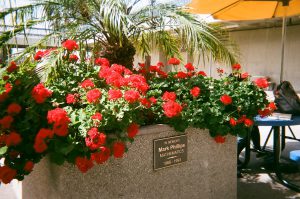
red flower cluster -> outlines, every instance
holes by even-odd
[[[228,95],[223,95],[220,97],[220,101],[225,105],[228,105],[232,103],[232,98]]]
[[[90,159],[85,158],[87,157],[78,157],[75,159],[75,163],[79,170],[83,173],[85,173],[94,166],[93,163],[94,162]]]
[[[34,164],[32,161],[27,161],[25,164],[24,169],[23,167],[24,171],[29,172],[31,172],[33,170]]]
[[[77,101],[76,95],[74,94],[68,94],[66,97],[66,103],[69,104],[75,104]]]
[[[244,79],[248,78],[250,76],[249,73],[246,72],[241,74],[241,78]]]
[[[98,112],[96,112],[92,117],[91,115],[91,119],[101,121],[102,119],[102,114]]]
[[[16,63],[12,61],[7,69],[7,72],[11,73],[15,71],[15,69],[16,71],[18,67],[17,67]]]
[[[8,115],[9,116],[5,116],[1,119],[0,120],[0,124],[3,130],[4,129],[9,129],[11,125],[11,124],[14,120],[14,118],[12,116]]]
[[[99,100],[102,94],[100,90],[98,89],[93,89],[89,91],[88,90],[86,97],[87,97],[87,101],[90,103],[97,103]]]
[[[174,65],[179,65],[180,64],[180,60],[176,58],[171,58],[168,60],[168,64],[171,65],[171,64]]]
[[[258,110],[258,112],[261,117],[265,117],[272,114],[277,108],[274,102],[270,102],[272,103],[269,103],[267,107],[261,110]]]
[[[111,100],[116,100],[122,97],[123,95],[121,91],[116,89],[110,89],[108,92],[108,99]]]
[[[85,139],[86,146],[90,148],[90,150],[95,150],[99,148],[103,145],[105,144],[106,140],[106,135],[103,133],[98,132],[98,129],[95,127],[94,127],[90,129],[87,134],[88,135]]]
[[[214,137],[215,142],[218,143],[225,143],[226,139],[224,136],[216,135],[218,136]]]
[[[171,118],[177,116],[181,113],[182,109],[182,106],[176,102],[171,100],[166,102],[163,105],[164,114],[168,117]]]
[[[77,45],[76,41],[72,40],[67,40],[63,42],[62,45],[63,47],[69,51],[72,51],[78,49],[78,43]]]
[[[92,153],[91,157],[93,161],[94,160],[97,164],[101,164],[107,161],[109,158],[111,154],[111,152],[109,148],[104,146],[101,146],[100,148],[100,152],[99,152]]]
[[[194,97],[198,97],[200,94],[200,88],[196,86],[194,87],[190,90],[190,94]]]
[[[232,64],[232,69],[235,70],[240,70],[241,69],[241,65],[237,63],[233,65]]]
[[[199,70],[198,75],[207,76],[207,75],[204,71],[200,71]]]
[[[34,56],[34,60],[39,60],[43,58],[43,57],[47,55],[52,51],[56,49],[54,48],[50,48],[52,49],[48,49],[44,51],[40,51],[36,52],[36,54]]]
[[[40,104],[45,102],[46,99],[52,96],[52,91],[51,91],[44,87],[43,83],[40,83],[34,87],[31,93],[32,95],[32,96],[36,102],[36,103]]]
[[[5,141],[5,142],[7,146],[15,146],[21,143],[22,139],[20,135],[21,134],[19,134],[15,132],[9,132],[11,133],[7,135]]]
[[[9,183],[14,179],[17,174],[17,171],[16,170],[9,167],[5,165],[5,166],[0,167],[0,181],[4,183],[4,184],[8,184]]]
[[[259,78],[255,80],[254,83],[260,88],[266,88],[270,85],[269,84],[266,78]]]
[[[95,87],[95,86],[93,82],[94,81],[89,80],[91,79],[87,79],[85,80],[80,84],[82,88],[87,89],[87,88],[91,88]]]
[[[124,143],[119,141],[118,141],[114,143],[113,146],[113,154],[115,158],[122,158],[125,152],[126,147]]]
[[[139,130],[139,125],[135,123],[133,123],[129,125],[127,129],[128,137],[130,138],[134,138],[137,134]]]
[[[125,91],[124,95],[124,99],[130,103],[133,103],[139,100],[140,96],[139,92],[134,90],[127,90],[129,91]]]
[[[166,91],[166,93],[165,91],[162,97],[163,100],[166,101],[175,101],[176,99],[176,93],[174,92],[170,92]]]
[[[110,64],[109,61],[105,58],[96,58],[95,60],[95,64],[101,66],[107,66],[107,68]]]
[[[194,71],[195,69],[195,67],[191,64],[193,63],[187,63],[185,66],[185,68],[189,71]]]
[[[68,125],[70,121],[69,117],[68,117],[67,113],[64,109],[60,108],[56,108],[56,109],[48,111],[47,118],[49,124],[53,124],[53,130],[56,135],[61,136],[66,136],[68,133]]]
[[[180,71],[176,73],[178,74],[175,75],[175,78],[179,78],[183,79],[188,77],[189,75],[187,73]]]
[[[69,57],[69,61],[72,62],[77,62],[79,58],[78,57],[77,55],[73,54],[72,53]]]
[[[8,107],[7,109],[7,113],[10,115],[15,115],[19,113],[21,113],[19,112],[23,109],[22,108],[19,104],[15,103],[11,103]]]
[[[233,119],[235,118],[230,118],[229,122],[232,127],[234,127],[238,124],[244,123],[243,124],[247,127],[251,127],[254,123],[254,121],[253,120],[246,117],[246,115],[242,115],[238,120]]]
[[[37,133],[37,136],[35,138],[35,142],[33,147],[36,152],[39,153],[43,153],[48,147],[46,143],[47,141],[46,139],[52,138],[54,134],[54,133],[51,129],[47,129],[43,128]]]

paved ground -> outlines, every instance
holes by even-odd
[[[238,179],[238,199],[295,199],[300,198],[300,193],[295,192],[290,190],[279,183],[278,182],[276,176],[273,172],[271,167],[272,163],[272,159],[270,156],[256,157],[256,153],[251,153],[251,159],[249,164],[243,172],[243,177]],[[300,186],[300,164],[293,164],[293,167],[288,168],[284,175],[288,179],[296,184]],[[283,161],[288,159],[290,151],[295,150],[300,150],[300,142],[289,141],[285,149],[282,154],[283,162],[291,162],[287,161]],[[267,136],[269,129],[268,127],[260,128],[261,138],[261,145],[262,145]],[[300,126],[291,128],[297,136],[297,132],[300,132]],[[271,146],[272,138],[271,136],[270,142],[267,146]]]

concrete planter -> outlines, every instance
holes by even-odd
[[[52,165],[47,158],[37,165],[31,175],[27,176],[23,182],[23,199],[38,199],[42,198],[59,199],[69,199],[95,198],[100,199],[128,198],[132,199],[149,198],[174,198],[232,199],[236,198],[237,181],[236,180],[236,138],[232,136],[227,137],[225,144],[217,144],[209,135],[208,131],[191,128],[187,130],[188,142],[188,161],[183,163],[156,171],[153,170],[153,139],[162,138],[179,134],[171,128],[164,125],[155,125],[142,128],[134,143],[129,147],[129,151],[123,159],[113,159],[103,165],[97,165],[85,174],[82,174],[75,166],[68,164],[61,166]]]

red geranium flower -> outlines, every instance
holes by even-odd
[[[142,68],[146,67],[145,66],[145,63],[138,63],[138,65]]]
[[[44,87],[45,86],[41,83],[40,83],[34,87],[31,93],[32,95],[32,96],[36,102],[37,103],[39,104],[44,103],[45,100],[52,95],[52,91],[51,91]]]
[[[87,171],[93,167],[93,161],[89,159],[88,159],[85,157],[76,157],[75,162],[75,163],[78,168],[82,173],[86,173]]]
[[[230,118],[230,122],[229,120],[230,125],[234,127],[235,126],[237,125],[237,121],[233,118]]]
[[[89,79],[84,80],[81,84],[80,84],[82,88],[86,88],[84,89],[88,88],[92,88],[95,87],[94,83],[92,83],[94,82]]]
[[[182,106],[176,102],[174,101],[167,101],[167,102],[163,104],[163,107],[164,113],[167,117],[171,118],[177,116],[181,113],[182,109]]]
[[[162,62],[158,62],[156,65],[159,67],[164,67],[164,64]]]
[[[95,150],[99,148],[101,146],[105,144],[106,139],[106,135],[103,133],[98,132],[98,129],[94,127],[90,129],[87,134],[89,135],[85,138],[85,140],[86,146],[90,148],[90,150]]]
[[[11,84],[10,83],[6,83],[4,87],[5,87],[5,93],[7,93],[8,94],[12,89],[13,88]]]
[[[8,107],[7,109],[7,113],[10,115],[14,115],[20,113],[20,112],[22,109],[22,108],[19,104],[15,103],[11,103]]]
[[[254,83],[260,88],[266,88],[270,85],[269,84],[266,78],[259,78],[255,80]]]
[[[109,159],[111,153],[109,148],[105,147],[106,146],[101,146],[100,148],[100,152],[96,152],[91,154],[92,161],[93,159],[97,164],[101,164],[105,162]]]
[[[200,88],[195,86],[196,87],[194,87],[190,90],[190,94],[194,97],[198,97],[200,94]]]
[[[276,110],[277,108],[275,103],[274,102],[270,102],[272,103],[269,103],[268,108],[270,108],[272,110]]]
[[[127,129],[128,137],[130,138],[134,138],[138,132],[139,130],[139,125],[135,123],[133,123],[129,125]]]
[[[5,81],[9,79],[9,76],[3,76],[2,80],[3,79]]]
[[[124,99],[130,103],[133,103],[137,101],[140,97],[140,95],[138,91],[132,90],[127,90],[129,91],[125,91],[124,95]]]
[[[109,59],[103,58],[96,58],[95,60],[95,64],[101,66],[110,66],[110,64],[108,60]]]
[[[60,108],[56,108],[56,109],[48,111],[47,118],[49,124],[55,123],[53,125],[53,130],[56,135],[61,136],[66,136],[68,133],[68,125],[70,121],[69,117],[68,117],[67,113],[64,109]]]
[[[66,103],[69,104],[75,104],[76,102],[76,96],[73,94],[68,94],[66,97]]]
[[[116,100],[122,97],[123,95],[121,91],[119,90],[114,89],[110,89],[108,92],[108,99],[111,100]]]
[[[91,117],[92,119],[100,121],[102,120],[102,114],[98,112],[97,112],[92,116]]]
[[[12,73],[13,72],[18,68],[15,62],[12,61],[10,64],[11,65],[7,68],[7,72]]]
[[[179,65],[180,64],[180,60],[176,58],[170,58],[168,61],[169,66],[170,64],[175,65]]]
[[[7,184],[11,182],[15,177],[17,175],[17,171],[16,170],[9,167],[5,165],[6,166],[0,167],[0,181],[1,181],[5,184]]]
[[[9,129],[11,125],[11,124],[14,120],[13,117],[8,115],[9,116],[5,116],[1,119],[0,120],[0,125],[1,125],[3,129]]]
[[[181,79],[188,77],[188,74],[184,72],[180,71],[174,76],[177,78],[183,78]]]
[[[44,52],[43,51],[39,51],[35,53],[37,54],[34,55],[34,60],[38,60],[42,59],[43,55],[44,57]]]
[[[156,98],[152,96],[152,97],[149,98],[149,100],[150,100],[152,104],[156,104],[157,103],[157,99]]]
[[[76,41],[72,40],[67,40],[63,42],[62,45],[63,47],[69,51],[72,51],[78,49],[78,43],[77,45]]]
[[[249,73],[245,72],[246,73],[241,74],[241,78],[244,79],[248,78],[250,76]]]
[[[244,123],[246,127],[250,127],[254,124],[253,120],[246,118],[244,121]]]
[[[237,63],[233,65],[232,64],[232,69],[235,70],[240,70],[241,69],[241,65]]]
[[[40,139],[36,139],[33,147],[35,151],[35,152],[39,153],[43,153],[48,147],[45,142],[45,141]]]
[[[220,97],[220,101],[225,105],[228,105],[232,103],[232,98],[228,95],[223,95]]]
[[[124,154],[125,150],[125,148],[126,148],[124,143],[119,141],[118,141],[114,143],[113,146],[113,154],[115,158],[122,158]]]
[[[10,132],[12,133],[8,134],[5,141],[7,146],[15,146],[19,144],[20,142],[21,144],[22,139],[20,135],[21,134],[19,134],[15,132]]]
[[[175,101],[176,99],[176,93],[174,92],[170,92],[166,91],[166,93],[165,91],[162,97],[163,100],[166,101],[170,101],[168,100]]]
[[[158,66],[150,66],[149,69],[150,72],[156,72],[160,70]]]
[[[69,61],[73,62],[77,62],[79,58],[78,57],[77,55],[73,54],[72,53],[69,57]]]
[[[37,153],[41,153],[45,151],[48,147],[46,143],[46,138],[52,138],[54,134],[54,133],[51,129],[47,129],[43,128],[41,129],[40,129],[35,138],[35,142],[33,147],[34,149]]]
[[[151,106],[151,101],[146,98],[141,98],[140,100],[141,104],[147,108],[150,108]]]
[[[199,70],[198,75],[207,76],[207,75],[204,71],[200,71]]]
[[[191,64],[193,63],[187,63],[185,66],[185,68],[189,71],[194,71],[195,69],[193,65]]]
[[[218,136],[214,137],[215,142],[218,143],[225,143],[226,138],[224,136],[216,135]]]
[[[27,161],[25,164],[24,169],[23,167],[24,171],[31,172],[34,166],[34,163],[31,161]]]
[[[101,97],[102,94],[100,90],[98,89],[93,89],[89,91],[88,90],[86,97],[87,95],[87,101],[90,103],[94,103],[98,102],[100,97]]]

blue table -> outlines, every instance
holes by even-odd
[[[285,134],[285,128],[287,125],[290,129],[290,126],[296,125],[300,125],[300,116],[293,116],[291,120],[276,120],[267,118],[262,118],[258,116],[254,118],[255,124],[255,125],[260,126],[272,126],[273,132],[273,147],[274,163],[274,167],[276,175],[281,183],[287,187],[298,192],[300,192],[300,187],[284,179],[281,173],[280,168],[280,156],[281,150],[283,150],[285,146],[285,140],[286,138],[295,139],[293,138],[287,137]],[[250,158],[250,133],[248,133],[247,138],[247,144],[245,154],[245,161],[243,165],[245,165],[249,162]],[[280,128],[281,130],[282,135],[280,140]],[[283,147],[280,147],[280,142],[281,140],[282,146]]]

